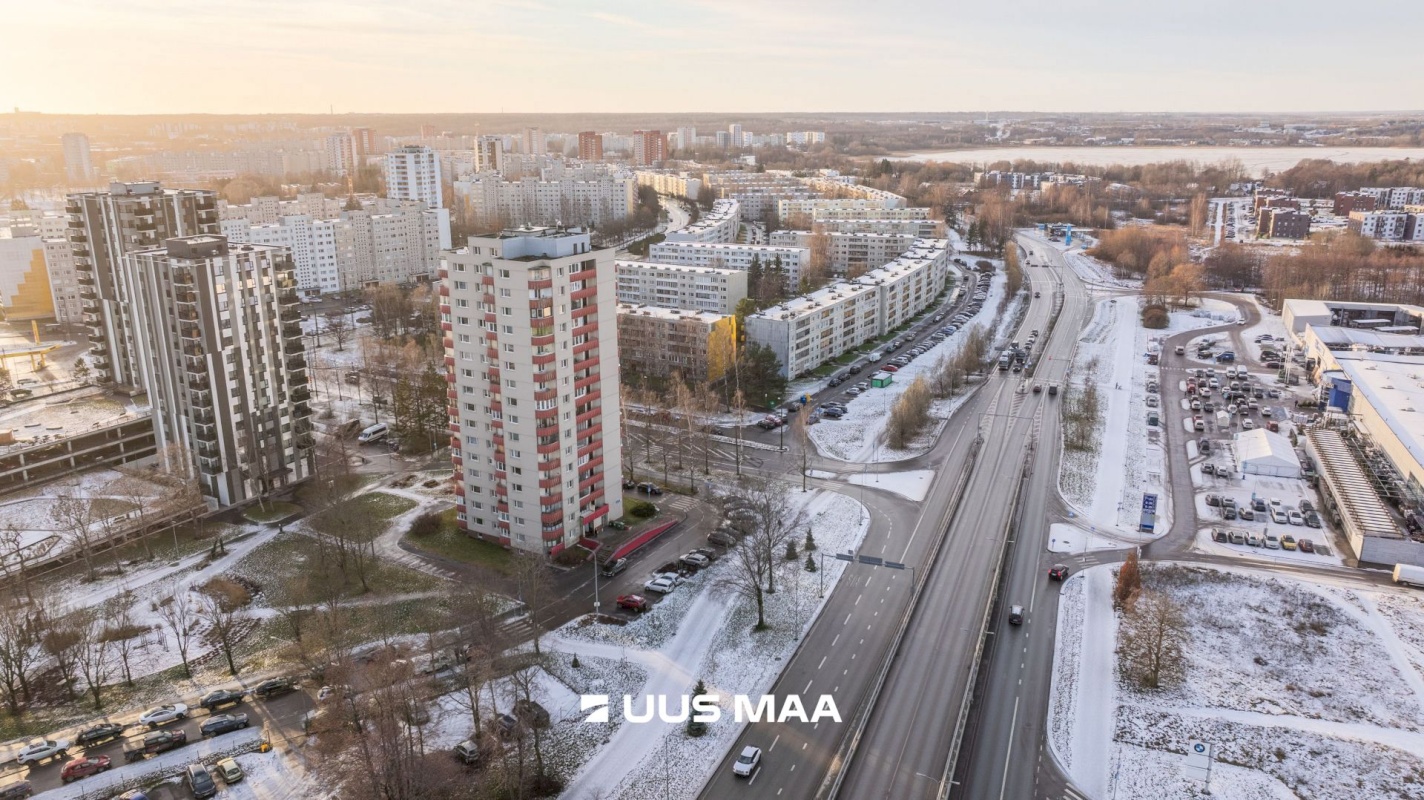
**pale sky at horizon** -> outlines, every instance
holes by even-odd
[[[1409,110],[1424,109],[1424,73],[1417,38],[1424,25],[1424,3],[1417,0],[1294,0],[1026,0],[917,2],[698,0],[580,2],[576,0],[216,0],[190,3],[172,0],[0,0],[0,107],[55,113],[310,113],[341,112],[426,113],[926,111],[1200,111],[1239,112]]]

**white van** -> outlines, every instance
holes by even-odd
[[[358,443],[365,444],[375,442],[386,437],[389,431],[388,426],[382,422],[368,427],[362,430],[358,437]]]

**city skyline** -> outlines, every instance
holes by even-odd
[[[1392,2],[1391,26],[1379,27],[1368,15],[1340,15],[1321,2],[1292,4],[1288,15],[1275,6],[1236,6],[1215,0],[1188,8],[1151,7],[1106,0],[1072,14],[1045,0],[1030,0],[1010,19],[988,4],[895,11],[844,2],[788,7],[743,2],[609,3],[593,9],[563,0],[497,0],[476,5],[440,0],[395,6],[374,0],[339,5],[321,0],[295,7],[266,0],[249,0],[175,9],[147,0],[106,3],[82,0],[61,5],[34,4],[10,10],[10,29],[27,32],[0,52],[0,71],[35,77],[0,89],[0,107],[56,113],[89,113],[548,112],[682,113],[711,109],[744,113],[1022,110],[1027,111],[1357,111],[1401,109],[1424,92],[1424,78],[1411,69],[1409,32],[1424,20],[1424,8]],[[129,80],[96,82],[91,77],[113,66],[115,42],[138,42],[158,35],[167,58],[124,61]],[[1334,65],[1364,61],[1390,81],[1362,81]],[[222,80],[224,64],[241,64],[242,81]],[[172,70],[172,63],[211,63],[208,69]],[[1331,13],[1331,26],[1316,24],[1323,13]],[[1302,60],[1301,53],[1330,54]]]

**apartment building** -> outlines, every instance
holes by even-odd
[[[504,141],[502,137],[492,136],[481,136],[476,139],[475,146],[475,171],[501,173],[504,168]]]
[[[807,187],[831,199],[855,199],[879,202],[883,208],[898,208],[907,206],[907,200],[898,194],[850,182],[837,176],[809,177],[801,179]]]
[[[785,142],[787,146],[805,147],[816,144],[824,144],[826,140],[826,135],[824,131],[793,131],[785,133]]]
[[[894,208],[874,207],[845,207],[842,200],[813,201],[809,213],[812,223],[867,220],[874,221],[931,221],[931,209],[922,207],[898,207]]]
[[[799,280],[801,270],[809,263],[810,251],[802,247],[741,244],[731,243],[671,242],[665,241],[654,245],[650,248],[649,259],[657,263],[742,270],[750,270],[755,259],[766,270],[777,266],[786,273],[788,281],[794,284]]]
[[[841,232],[825,233],[814,233],[807,231],[783,230],[771,234],[770,243],[775,246],[802,248],[810,252],[818,240],[824,242],[826,263],[833,274],[840,275],[876,268],[895,260],[899,255],[915,244],[920,237],[909,233],[845,233]]]
[[[872,213],[892,208],[880,200],[848,198],[825,198],[808,191],[807,196],[782,198],[776,202],[776,212],[781,220],[791,220],[799,218],[814,219],[816,213],[827,211],[849,211],[861,215],[868,216]]]
[[[386,154],[385,171],[387,194],[389,199],[418,202],[430,209],[440,209],[444,207],[440,164],[436,153],[427,146],[407,145]]]
[[[797,377],[879,336],[880,303],[878,286],[840,282],[765,310],[745,318],[745,328],[748,339],[771,349],[781,363],[781,374],[789,378]]]
[[[80,286],[73,253],[67,238],[43,238],[44,258],[48,275],[55,321],[64,325],[83,325],[83,309],[80,296]]]
[[[578,156],[579,160],[594,162],[603,161],[604,157],[603,140],[601,135],[593,131],[585,131],[578,134]]]
[[[43,239],[37,235],[12,236],[10,230],[0,230],[0,316],[12,321],[46,320],[56,316],[49,274],[45,256],[46,247]]]
[[[1273,207],[1267,206],[1260,209],[1258,220],[1258,236],[1265,238],[1305,239],[1309,234],[1311,219],[1310,215],[1290,207]]]
[[[355,150],[355,144],[349,132],[329,134],[325,139],[323,149],[325,170],[335,175],[343,177],[350,175],[359,164],[356,159]]]
[[[692,242],[731,243],[737,241],[740,224],[740,204],[735,200],[716,200],[711,209],[702,213],[697,221],[677,231],[671,231],[665,234],[665,241],[676,242]]]
[[[67,133],[62,135],[61,141],[66,177],[70,184],[85,184],[91,182],[98,176],[92,162],[89,139],[84,133]]]
[[[660,379],[679,377],[686,383],[698,384],[720,378],[731,358],[730,352],[715,353],[720,346],[729,351],[734,338],[735,316],[710,312],[620,303],[617,311],[620,366],[625,376],[631,380],[639,376]]]
[[[524,129],[521,141],[521,153],[528,155],[540,156],[547,154],[547,138],[542,129],[534,127]]]
[[[467,246],[448,254],[442,274],[442,316],[448,369],[452,455],[456,477],[457,517],[465,531],[528,552],[555,554],[622,515],[616,277],[611,250],[592,250],[588,232],[579,229],[536,228],[507,231],[494,237],[470,237]]]
[[[692,200],[698,199],[703,182],[697,177],[684,172],[676,172],[657,170],[637,170],[634,174],[639,186],[647,186],[652,188],[660,194],[686,198]]]
[[[896,259],[856,279],[856,283],[877,287],[879,303],[877,322],[882,335],[900,327],[929,306],[944,291],[950,268],[950,250],[948,241],[941,239],[923,239],[916,242]]]
[[[1384,210],[1382,211],[1354,211],[1349,214],[1348,229],[1362,236],[1381,241],[1406,242],[1424,242],[1424,212]]]
[[[869,234],[887,236],[910,236],[920,238],[933,238],[943,235],[944,229],[943,224],[929,219],[903,219],[840,218],[813,222],[813,229],[829,233],[858,234]]]
[[[68,238],[73,257],[82,308],[92,355],[91,360],[99,380],[132,392],[145,391],[138,361],[142,344],[135,337],[139,326],[135,318],[137,278],[123,260],[127,254],[159,247],[166,239],[220,232],[215,193],[205,190],[164,190],[158,182],[111,183],[108,191],[70,194],[65,208],[70,220]]]
[[[220,235],[202,234],[167,239],[161,247],[126,254],[121,263],[131,304],[130,319],[137,383],[146,389],[153,412],[158,451],[176,444],[193,455],[200,484],[212,507],[238,505],[302,481],[311,475],[314,457],[309,388],[293,267],[284,248],[231,244]]]
[[[362,200],[360,210],[340,210],[330,218],[297,211],[318,206],[314,199],[305,204],[287,201],[277,204],[274,198],[253,198],[253,205],[225,207],[220,232],[234,242],[288,247],[295,265],[297,285],[302,294],[315,295],[356,290],[383,282],[402,284],[431,279],[439,269],[441,253],[450,246],[449,209],[429,209],[419,201],[396,201],[369,197]],[[320,203],[322,212],[330,212],[330,207]],[[254,218],[272,222],[253,223]]]
[[[1410,187],[1366,187],[1357,191],[1361,195],[1375,198],[1375,208],[1400,210],[1409,205],[1419,205],[1424,204],[1424,188]]]
[[[457,210],[464,220],[485,226],[538,226],[579,224],[599,226],[624,220],[636,211],[636,181],[630,176],[611,172],[597,173],[583,171],[574,176],[543,180],[530,176],[511,181],[493,173],[481,173],[454,183]]]
[[[716,314],[729,314],[734,312],[738,303],[748,295],[748,273],[744,270],[683,266],[650,262],[615,260],[617,276],[617,298],[620,303],[709,312]]]
[[[640,166],[652,166],[667,160],[666,142],[660,130],[634,130],[632,137],[633,163]]]
[[[1376,197],[1358,192],[1339,192],[1334,195],[1332,206],[1332,213],[1337,216],[1347,217],[1354,211],[1370,212],[1376,209]]]

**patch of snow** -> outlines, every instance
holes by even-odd
[[[935,474],[934,470],[914,470],[914,471],[883,473],[853,473],[848,476],[848,483],[881,489],[895,493],[915,501],[922,501],[926,495]]]
[[[1125,546],[1125,541],[1100,535],[1094,530],[1085,530],[1077,525],[1066,523],[1055,523],[1050,526],[1050,544],[1046,547],[1050,552],[1065,553],[1084,553],[1089,551],[1121,549]]]

